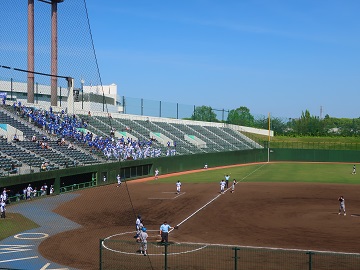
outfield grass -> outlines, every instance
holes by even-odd
[[[268,163],[235,167],[225,169],[213,170],[205,170],[201,172],[166,178],[160,178],[155,182],[174,183],[178,180],[184,183],[195,183],[218,182],[224,179],[225,174],[231,174],[231,182],[234,178],[238,181],[245,182],[302,182],[325,183],[360,184],[360,174],[352,175],[352,168],[353,164],[316,163],[297,163]],[[154,181],[149,183],[154,183]]]
[[[4,219],[0,219],[0,240],[2,240],[10,236],[15,235],[21,232],[39,227],[39,225],[23,216],[23,215],[16,213],[8,213],[7,211],[6,218]]]

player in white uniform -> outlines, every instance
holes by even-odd
[[[52,184],[50,187],[50,191],[49,192],[51,196],[54,192],[54,188]]]
[[[356,165],[353,165],[353,169],[352,174],[356,174]]]
[[[181,182],[178,180],[176,184],[176,190],[177,190],[176,194],[180,194],[181,186]]]
[[[159,171],[156,167],[155,174],[155,180],[157,180],[159,175]]]
[[[140,235],[139,233],[140,245],[140,253],[144,255],[145,257],[147,254],[147,241],[148,235],[146,231],[148,230],[144,227],[141,230]]]
[[[231,193],[234,193],[235,189],[235,186],[237,183],[235,179],[233,179],[233,182],[231,188]]]
[[[6,210],[5,205],[6,207],[5,201],[1,201],[0,204],[0,214],[1,212],[0,218],[4,218],[5,220],[5,212]]]
[[[26,199],[29,200],[30,200],[33,192],[33,187],[32,189],[31,184],[29,184],[26,190]]]
[[[44,186],[44,193],[45,191],[44,195],[48,195],[47,194],[48,187],[46,183],[45,182],[43,188]]]
[[[225,185],[226,185],[225,181],[223,180],[221,180],[220,185],[220,193],[223,194],[224,194]]]
[[[0,196],[0,201],[4,201],[6,204],[7,200],[7,191],[5,187],[4,189]]]
[[[118,174],[116,178],[117,178],[117,187],[120,187],[121,183],[121,178],[119,174]]]
[[[338,199],[338,200],[340,204],[339,209],[339,213],[337,214],[341,215],[341,213],[342,209],[345,217],[346,215],[345,204],[345,200],[343,196],[340,196]]]
[[[139,235],[141,222],[141,215],[138,215],[136,221],[136,233],[135,238],[137,239]]]

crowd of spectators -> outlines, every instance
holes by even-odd
[[[113,158],[117,160],[134,159],[141,159],[151,157],[158,157],[162,155],[161,148],[152,146],[156,140],[150,137],[148,140],[138,141],[131,138],[115,138],[116,129],[111,128],[109,136],[95,136],[89,131],[84,132],[88,126],[88,122],[83,118],[77,117],[75,114],[70,116],[63,110],[55,114],[51,107],[48,111],[43,109],[38,109],[31,107],[27,107],[18,102],[13,105],[15,110],[21,116],[25,118],[29,118],[36,126],[44,130],[49,134],[58,137],[57,144],[63,146],[67,145],[69,149],[75,148],[75,143],[89,147],[90,151],[94,153],[102,153],[108,160]],[[39,147],[47,149],[49,148],[46,138],[38,141],[35,134],[31,140],[37,142]],[[166,156],[175,155],[175,149],[168,149]],[[87,118],[91,117],[90,112]],[[132,130],[127,127],[127,131]]]

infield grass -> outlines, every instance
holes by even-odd
[[[39,227],[39,225],[23,216],[23,215],[16,213],[10,213],[6,212],[6,218],[4,219],[0,219],[0,240],[2,240],[10,236],[15,235],[21,232],[35,228]]]
[[[175,183],[178,179],[182,182],[193,183],[220,182],[226,174],[229,174],[231,182],[234,178],[238,181],[245,182],[302,182],[325,183],[360,184],[360,174],[353,175],[352,170],[353,164],[323,163],[306,163],[294,162],[292,163],[268,163],[248,165],[215,170],[210,169],[195,173],[178,176],[159,178],[158,182],[168,183],[170,182]]]

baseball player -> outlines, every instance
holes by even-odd
[[[31,185],[30,183],[26,189],[26,199],[29,200],[30,200],[33,192],[33,187],[32,189]]]
[[[237,183],[236,179],[233,179],[233,182],[231,188],[231,193],[234,193],[235,189],[235,186]]]
[[[147,241],[148,235],[146,231],[148,230],[144,227],[141,230],[140,234],[139,232],[140,246],[140,253],[144,255],[145,257],[147,254]]]
[[[117,178],[117,187],[120,187],[121,183],[121,178],[119,174],[118,174],[116,178]]]
[[[338,199],[338,200],[340,204],[339,211],[338,215],[342,215],[341,214],[342,209],[345,217],[346,215],[345,204],[345,200],[343,196],[340,196]]]
[[[223,194],[224,194],[224,191],[226,183],[224,180],[221,180],[220,185],[220,193]]]
[[[159,175],[159,171],[156,167],[155,174],[155,180],[157,180]]]
[[[136,233],[135,238],[138,238],[140,230],[141,219],[141,215],[138,215],[136,221]]]
[[[225,175],[225,188],[228,188],[228,185],[230,177],[227,173],[227,175]]]
[[[43,186],[44,190],[44,194],[41,195],[47,195],[47,193],[48,187],[46,183],[45,182]]]
[[[176,194],[180,194],[181,186],[181,182],[178,180],[176,184],[176,190],[177,190]]]
[[[4,201],[6,203],[8,199],[7,195],[7,191],[5,187],[4,189],[0,196],[0,201]]]
[[[5,201],[1,201],[0,204],[0,211],[1,215],[0,213],[0,218],[4,218],[5,220],[5,212],[6,210],[5,205],[6,207]]]
[[[50,193],[51,196],[54,192],[54,188],[52,184],[50,187],[49,193]]]
[[[161,243],[167,243],[168,241],[168,235],[169,231],[172,227],[168,224],[167,225],[167,221],[164,221],[164,222],[160,227]]]
[[[356,174],[356,165],[354,163],[353,168],[352,174]]]

